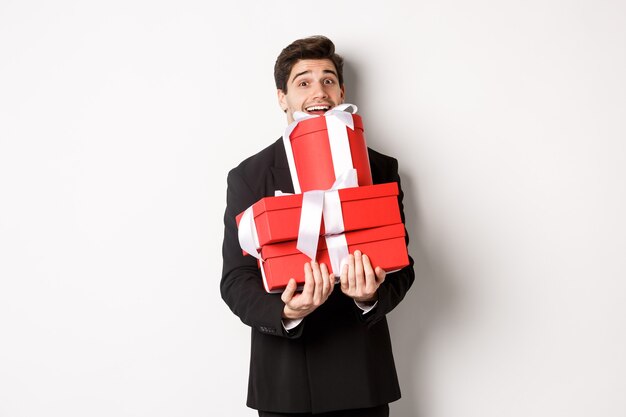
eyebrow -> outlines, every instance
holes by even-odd
[[[299,76],[312,72],[309,70],[301,72],[297,74],[296,74],[292,80],[292,82],[295,81]],[[332,74],[336,77],[338,77],[338,76],[335,71],[329,70],[323,70],[323,73],[326,74]]]

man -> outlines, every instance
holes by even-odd
[[[274,196],[275,191],[294,192],[282,138],[229,171],[223,249],[222,297],[234,313],[251,328],[251,356],[247,406],[259,410],[259,416],[389,416],[388,403],[401,398],[385,315],[401,301],[414,280],[413,260],[402,270],[389,274],[371,264],[367,256],[357,251],[350,255],[336,288],[333,276],[329,275],[327,266],[313,261],[304,265],[305,284],[301,293],[296,292],[295,280],[291,280],[282,294],[266,294],[255,258],[243,255],[238,242],[235,216],[263,197]],[[295,110],[319,115],[344,101],[343,60],[334,50],[334,44],[322,35],[295,41],[281,52],[274,67],[279,104],[291,123]],[[368,149],[373,183],[400,182],[396,160]],[[403,223],[402,200],[403,194],[400,190],[399,200]]]

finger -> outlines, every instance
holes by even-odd
[[[311,261],[311,267],[313,272],[314,284],[315,286],[313,294],[313,304],[317,306],[321,304],[323,287],[323,282],[320,271],[319,264],[315,261]]]
[[[295,279],[291,278],[281,296],[281,300],[286,304],[292,299],[294,295],[297,288],[296,282]]]
[[[363,267],[365,278],[365,287],[367,292],[370,293],[376,291],[378,285],[374,271],[371,265],[370,259],[367,255],[363,254],[362,258],[363,262]]]
[[[322,280],[322,302],[325,301],[330,291],[331,285],[330,287],[330,282],[328,276],[328,270],[325,265],[326,264],[321,263],[323,264],[319,264],[320,273]]]
[[[375,272],[377,280],[377,284],[380,286],[385,280],[386,276],[386,271],[379,267],[376,267]]]
[[[362,254],[358,249],[355,253],[355,280],[357,295],[365,291],[365,283],[366,285],[364,274],[363,265]]]
[[[348,275],[349,266],[348,263],[344,263],[342,267],[340,276],[340,280],[341,290],[344,292],[348,291],[349,288]]]
[[[303,302],[310,303],[313,297],[314,287],[314,282],[312,270],[310,265],[307,261],[304,265],[305,283],[301,296]]]
[[[349,255],[348,262],[348,287],[349,285],[348,291],[354,291],[356,287],[355,286],[355,260],[353,255]]]
[[[328,268],[325,264],[321,264],[321,267],[323,278],[324,276],[328,283],[328,290],[327,297],[331,294],[334,289],[335,283],[335,278],[334,274],[330,274]]]

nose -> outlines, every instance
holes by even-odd
[[[322,82],[318,82],[314,84],[313,98],[319,99],[320,98],[327,98],[328,96],[325,86]]]

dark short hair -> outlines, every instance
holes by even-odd
[[[333,42],[325,36],[318,35],[296,40],[282,50],[276,61],[274,69],[274,76],[277,89],[287,93],[287,84],[292,68],[298,61],[306,59],[328,59],[332,61],[337,72],[338,79],[340,86],[343,86],[343,58],[339,55],[335,53],[335,46]]]

